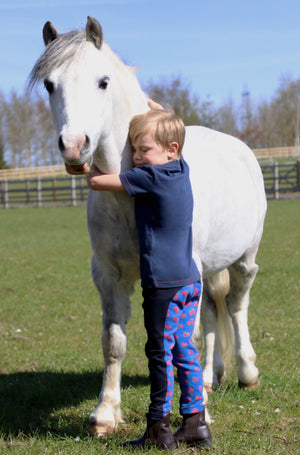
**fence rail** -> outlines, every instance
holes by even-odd
[[[295,159],[300,158],[300,146],[295,146],[293,147],[287,147],[267,148],[254,149],[253,151],[257,159],[271,159],[269,158],[278,159],[291,158]]]
[[[44,177],[28,178],[4,179],[0,177],[1,190],[0,197],[0,208],[7,208],[29,206],[70,205],[80,205],[86,203],[88,192],[86,181],[84,176],[70,176],[65,174],[64,165],[63,168],[64,175],[57,175]],[[262,169],[267,197],[276,199],[299,196],[300,198],[300,159],[296,162],[282,163],[275,163],[260,165]]]
[[[31,179],[39,177],[55,177],[61,175],[66,175],[66,172],[64,164],[58,164],[60,165],[55,165],[32,167],[28,167],[9,169],[0,169],[0,180],[20,180]]]

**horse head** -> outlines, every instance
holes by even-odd
[[[131,167],[130,146],[128,140],[128,124],[131,117],[142,110],[146,110],[146,98],[140,89],[135,88],[138,84],[131,68],[123,64],[104,41],[101,25],[96,19],[88,17],[85,30],[60,34],[50,21],[45,24],[43,30],[43,39],[46,46],[45,51],[35,65],[31,73],[30,85],[34,85],[36,81],[43,80],[48,93],[54,122],[58,136],[58,146],[64,161],[69,166],[80,169],[93,161],[104,173],[119,172],[122,168]]]

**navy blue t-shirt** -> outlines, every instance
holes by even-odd
[[[139,238],[140,254],[140,266],[142,287],[147,288],[159,287],[164,288],[183,286],[199,281],[200,274],[192,257],[192,232],[193,198],[189,175],[189,167],[182,157],[179,161],[173,161],[160,165],[145,165],[131,169],[120,175],[121,181],[129,195],[135,197],[135,215]]]

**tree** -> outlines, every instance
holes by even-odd
[[[232,98],[230,97],[217,109],[215,119],[215,126],[216,130],[235,136],[239,135],[238,134],[238,128],[237,123],[238,115],[237,110]]]
[[[246,89],[242,94],[241,114],[240,121],[240,128],[238,132],[237,131],[237,136],[246,143],[249,147],[254,148],[258,146],[261,137],[263,132],[258,122],[257,117],[256,108],[253,103],[250,96],[250,92]]]
[[[271,103],[271,109],[275,114],[276,124],[280,134],[277,138],[278,143],[277,146],[292,146],[299,142],[299,121],[300,99],[300,80],[293,81],[290,76],[283,76],[280,81],[280,85]]]
[[[34,92],[30,97],[27,92],[21,97],[13,90],[7,102],[2,95],[1,104],[1,118],[3,145],[7,152],[7,156],[10,164],[13,168],[18,167],[43,165],[61,162],[57,149],[56,135],[53,125],[50,109],[44,98],[40,95]]]
[[[293,81],[289,76],[282,76],[279,87],[276,91],[270,102],[264,101],[258,105],[257,114],[257,121],[262,131],[259,147],[278,147],[291,146],[299,144],[300,140],[300,80]]]
[[[33,113],[32,111],[34,128],[34,139],[32,145],[35,157],[35,165],[39,165],[54,164],[60,162],[61,164],[61,159],[57,149],[57,140],[50,109],[48,104],[42,96],[36,93],[32,99],[33,105]]]
[[[150,98],[166,107],[170,107],[174,109],[175,113],[183,120],[186,125],[191,125],[200,124],[201,121],[200,116],[200,109],[199,100],[196,96],[191,94],[188,86],[183,84],[182,80],[178,76],[169,82],[162,80],[158,83],[150,82],[145,91]]]

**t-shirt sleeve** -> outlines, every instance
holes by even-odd
[[[141,167],[137,167],[129,170],[119,175],[121,181],[125,189],[130,196],[134,196],[138,194],[151,192],[153,186],[154,176],[150,166],[143,166]]]

